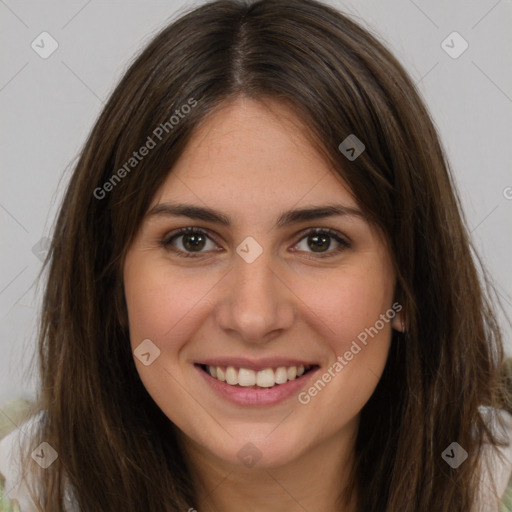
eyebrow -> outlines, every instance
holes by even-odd
[[[291,210],[281,214],[276,223],[276,227],[282,227],[291,224],[334,216],[350,216],[365,219],[366,217],[361,210],[339,204],[324,205]],[[175,204],[171,203],[159,203],[152,208],[146,215],[146,217],[173,216],[182,216],[190,218],[220,224],[227,227],[231,226],[231,221],[229,217],[220,212],[210,208],[179,203]]]

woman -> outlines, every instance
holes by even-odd
[[[20,467],[27,468],[26,483],[45,511],[236,510],[411,511],[498,510],[512,467],[505,461],[496,466],[497,446],[509,441],[496,433],[511,418],[497,409],[508,405],[501,374],[503,346],[491,303],[478,279],[467,231],[439,140],[428,113],[402,66],[374,37],[334,9],[312,0],[273,0],[242,2],[221,0],[198,7],[163,30],[136,59],[112,95],[86,143],[64,198],[46,264],[48,271],[40,334],[41,388],[39,408]]]

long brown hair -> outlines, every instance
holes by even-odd
[[[259,100],[270,98],[290,105],[308,129],[313,143],[350,187],[361,207],[383,231],[391,249],[397,276],[397,299],[405,308],[406,335],[394,331],[387,365],[375,391],[361,413],[351,489],[358,492],[359,512],[449,512],[475,510],[483,442],[497,443],[479,406],[502,407],[499,372],[503,357],[502,342],[488,291],[479,279],[467,229],[449,171],[449,167],[431,119],[413,83],[399,63],[375,37],[335,9],[313,0],[218,1],[200,6],[179,18],[158,34],[134,61],[109,99],[84,146],[66,192],[56,223],[45,267],[47,273],[40,328],[39,353],[41,380],[39,403],[42,414],[34,446],[46,440],[60,455],[55,463],[38,474],[38,487],[34,490],[45,512],[62,512],[65,484],[70,486],[82,511],[99,512],[183,511],[197,506],[197,488],[171,423],[147,393],[137,373],[130,347],[122,279],[123,260],[153,197],[199,124],[220,105],[240,95]],[[358,158],[350,162],[337,147],[349,134],[355,134],[367,148]],[[453,441],[465,448],[469,458],[454,470],[440,456]],[[143,158],[131,161],[134,152],[148,143],[149,136],[156,145]]]

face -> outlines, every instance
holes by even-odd
[[[131,344],[140,378],[157,405],[181,430],[185,440],[219,460],[240,466],[253,449],[261,466],[272,467],[291,462],[319,446],[342,437],[356,427],[360,411],[371,396],[382,373],[389,350],[392,327],[399,326],[399,315],[393,305],[395,278],[390,254],[381,235],[366,219],[346,185],[312,148],[293,113],[281,104],[237,99],[214,113],[199,128],[155,197],[124,262],[124,280]]]

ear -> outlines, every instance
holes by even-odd
[[[403,332],[402,333],[406,332],[406,326],[403,311],[399,311],[401,312],[397,312],[392,322],[392,328],[399,332]]]

